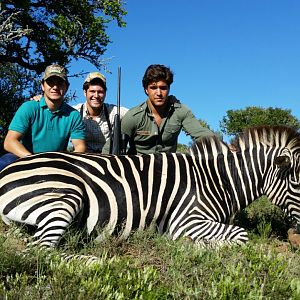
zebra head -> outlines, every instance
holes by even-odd
[[[282,200],[278,204],[290,215],[297,221],[297,232],[300,233],[300,158],[299,154],[300,150],[299,148],[294,151],[283,151],[283,154],[278,156],[274,159],[274,163],[279,171],[278,172],[282,177],[282,181],[285,181],[287,189],[285,195],[282,195]],[[274,204],[277,204],[275,200]]]
[[[255,152],[259,156],[265,156],[265,158],[261,164],[261,169],[263,173],[264,183],[263,190],[273,204],[277,205],[289,215],[295,219],[297,223],[297,231],[300,232],[300,134],[295,129],[284,126],[272,126],[268,127],[264,126],[250,129],[255,137],[256,143],[260,145],[260,150]]]

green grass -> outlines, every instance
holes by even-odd
[[[136,232],[127,240],[120,240],[114,236],[97,243],[93,241],[82,243],[82,236],[73,232],[69,233],[63,246],[49,253],[32,248],[25,256],[20,254],[25,245],[22,241],[19,231],[10,231],[8,235],[5,226],[0,227],[0,283],[0,299],[164,299],[291,299],[300,299],[300,250],[292,249],[283,233],[272,227],[277,223],[269,219],[270,216],[274,217],[273,207],[264,207],[266,213],[259,216],[260,222],[254,227],[255,219],[265,203],[263,198],[257,207],[251,207],[236,220],[249,225],[250,241],[246,246],[223,247],[217,250],[196,248],[189,240],[170,241],[167,237],[158,235],[152,228],[144,232]],[[99,257],[99,263],[88,268],[78,261],[64,262],[58,257],[61,252],[71,253],[90,254]],[[275,218],[278,222],[285,219],[279,213]],[[283,228],[289,224],[284,223]]]

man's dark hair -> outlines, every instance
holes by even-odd
[[[148,67],[145,72],[142,82],[144,88],[145,90],[148,86],[150,84],[153,82],[157,82],[163,80],[167,83],[169,87],[173,82],[173,72],[167,67],[163,65],[157,64],[153,64]]]
[[[107,90],[107,88],[105,83],[99,78],[94,78],[96,79],[93,79],[89,82],[84,82],[83,86],[83,90],[86,91],[89,89],[90,85],[100,85],[106,92]]]

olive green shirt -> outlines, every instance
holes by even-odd
[[[169,96],[169,103],[166,115],[162,120],[160,127],[158,127],[151,112],[147,104],[147,101],[131,109],[126,113],[121,122],[121,131],[130,137],[130,148],[127,154],[146,154],[164,152],[176,152],[178,136],[182,129],[194,139],[206,136],[210,136],[215,135],[210,130],[201,126],[200,123],[188,107],[182,104],[173,96]]]

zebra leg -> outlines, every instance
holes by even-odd
[[[36,245],[44,247],[53,247],[57,245],[61,239],[68,228],[75,218],[75,216],[67,210],[63,208],[58,208],[60,209],[55,209],[49,212],[49,211],[46,212],[44,218],[38,222],[36,231],[33,236],[34,241],[31,245]]]
[[[82,212],[83,206],[81,195],[71,194],[52,193],[41,195],[41,199],[35,202],[33,206],[25,203],[24,207],[20,205],[21,206],[16,207],[16,212],[9,212],[12,214],[11,219],[15,221],[21,220],[19,222],[35,227],[35,231],[33,237],[33,242],[29,245],[35,245],[50,248],[57,246],[66,231],[78,215]],[[10,218],[10,215],[6,216]]]
[[[190,238],[197,244],[201,246],[206,246],[217,247],[222,245],[239,244],[245,244],[248,240],[248,235],[246,231],[242,228],[238,226],[221,223],[209,220],[200,220],[195,223],[195,219],[193,224],[189,223],[184,224],[183,221],[171,234],[172,238],[176,239],[181,236]]]
[[[63,254],[62,252],[61,257],[64,261],[69,262],[73,260],[78,261],[83,264],[87,266],[91,266],[100,262],[101,261],[98,257],[91,255],[75,255],[77,254],[72,255],[64,253]]]
[[[56,247],[66,231],[74,220],[81,217],[80,214],[83,211],[82,206],[82,202],[79,196],[64,195],[57,198],[52,194],[50,199],[45,199],[36,205],[31,206],[19,207],[18,212],[11,211],[6,215],[4,217],[7,223],[13,222],[31,225],[34,229],[33,241],[28,243],[26,249],[20,252],[20,256],[30,256],[32,252],[31,249],[38,247],[41,251],[45,251],[49,260],[57,259],[58,257],[63,261],[67,263],[73,261],[78,261],[83,265],[89,266],[100,262],[99,258],[91,255],[83,255],[62,253],[52,252],[53,248]]]
[[[80,265],[88,266],[92,266],[95,264],[99,264],[102,260],[98,257],[91,255],[70,254],[62,252],[53,251],[54,249],[55,248],[38,247],[40,248],[31,247],[27,247],[26,249],[17,254],[21,256],[21,257],[30,258],[38,256],[42,256],[44,259],[45,263],[51,263],[54,261],[59,261],[66,264],[74,262],[78,263],[79,261]]]
[[[37,225],[37,228],[33,236],[34,241],[28,246],[38,246],[49,250],[54,247],[57,246],[66,231],[77,216],[82,210],[82,201],[76,201],[76,205],[70,205],[70,196],[66,196],[59,199],[52,205],[50,209],[42,213],[36,221]],[[89,266],[99,262],[99,258],[91,255],[84,255],[61,253],[60,256],[61,259],[67,262],[74,260],[79,261],[83,264]],[[49,257],[51,260],[51,254],[49,251]]]

